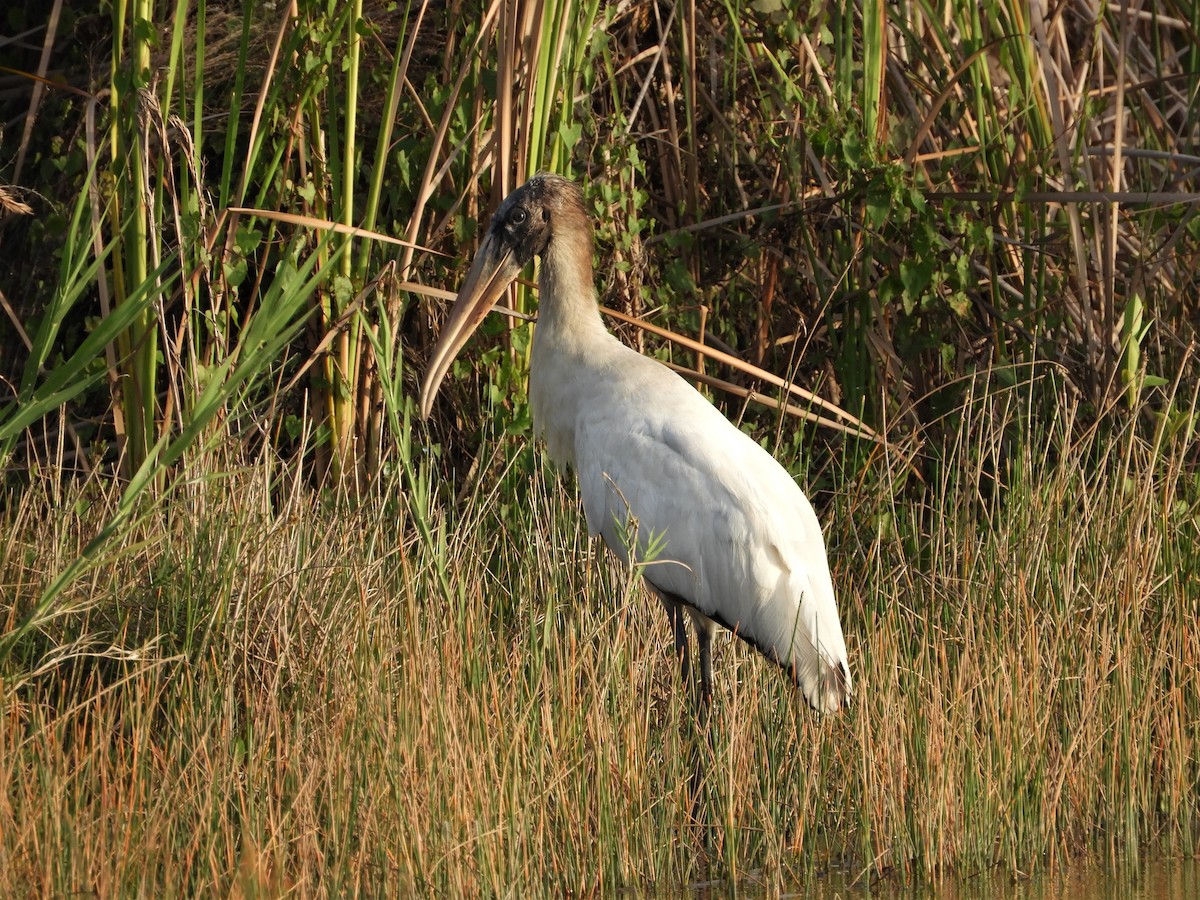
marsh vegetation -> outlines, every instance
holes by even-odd
[[[5,137],[0,308],[0,868],[7,893],[306,895],[591,893],[753,877],[769,886],[802,883],[835,867],[859,880],[939,880],[989,869],[1017,877],[1082,855],[1193,854],[1200,824],[1200,475],[1196,180],[1196,9],[1059,4],[708,3],[248,4],[130,1],[103,10],[18,5],[9,16],[52,50],[17,44],[4,85]],[[825,527],[857,694],[848,712],[817,718],[771,666],[736,642],[722,643],[710,732],[698,736],[659,606],[586,535],[571,481],[553,473],[528,437],[528,323],[498,315],[453,372],[432,421],[414,420],[415,388],[439,321],[491,203],[542,167],[581,179],[597,219],[601,303],[658,329],[621,324],[624,339],[709,381],[712,399],[785,462],[812,498]],[[794,380],[871,426],[878,441],[803,419],[826,412],[793,396],[791,412],[745,396],[777,394],[753,367]],[[731,354],[733,364],[704,361],[681,335]],[[528,284],[511,298],[517,314],[537,311]]]

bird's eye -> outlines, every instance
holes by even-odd
[[[525,209],[520,207],[517,207],[513,209],[508,218],[509,224],[516,225],[520,225],[526,222],[528,215]]]

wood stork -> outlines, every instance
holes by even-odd
[[[537,174],[504,200],[492,219],[438,343],[422,385],[421,413],[427,417],[439,386],[459,350],[509,284],[535,256],[541,257],[539,314],[532,346],[530,396],[534,426],[557,466],[576,470],[588,528],[624,561],[643,559],[652,540],[660,549],[651,564],[643,567],[644,580],[667,609],[685,683],[690,669],[685,609],[698,635],[702,706],[706,707],[712,694],[711,644],[718,623],[782,666],[815,709],[832,713],[849,702],[851,679],[821,528],[808,499],[778,462],[672,370],[622,344],[602,324],[593,279],[591,226],[578,185],[557,175]]]

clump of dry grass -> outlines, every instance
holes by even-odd
[[[1022,873],[1078,852],[1195,846],[1200,790],[1200,635],[1196,632],[1197,502],[1194,437],[1147,442],[1114,418],[1088,431],[1066,416],[1041,432],[996,394],[965,407],[962,443],[940,448],[942,479],[912,501],[898,473],[826,499],[824,512],[858,694],[849,714],[819,720],[761,658],[734,642],[719,648],[716,708],[707,738],[698,734],[679,686],[660,609],[588,542],[572,495],[538,467],[520,503],[496,490],[530,449],[502,447],[454,518],[406,484],[381,493],[355,511],[320,502],[264,461],[179,491],[64,594],[62,612],[19,648],[4,671],[0,759],[0,866],[8,893],[284,894],[589,892],[746,875],[779,884],[839,865],[872,877],[889,872],[933,878],[995,866]],[[111,499],[55,503],[47,489],[27,491],[6,506],[0,568],[7,628],[53,572],[39,560],[70,558]],[[697,759],[706,767],[697,797],[690,786]],[[987,500],[977,490],[990,477],[1001,485]]]

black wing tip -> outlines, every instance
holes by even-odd
[[[791,665],[784,667],[796,687],[813,710],[825,714],[834,714],[850,707],[852,700],[851,681],[846,660],[839,660],[835,665],[820,663],[821,670],[814,690],[810,693],[804,689],[797,666]]]
[[[839,660],[836,666],[830,668],[823,677],[821,687],[823,695],[833,698],[835,702],[832,712],[836,712],[844,708],[848,710],[852,701],[852,690],[848,668],[845,660]]]
[[[799,665],[795,662],[785,662],[775,648],[760,643],[725,620],[719,612],[701,613],[726,629],[759,652],[763,656],[781,668],[812,709],[822,713],[836,713],[851,705],[852,695],[851,681],[847,662],[844,658],[831,665],[823,662],[819,663],[821,670],[816,688],[811,697],[805,690],[801,681]],[[680,595],[661,589],[645,575],[645,579],[656,592],[683,606],[696,609],[690,601]]]

